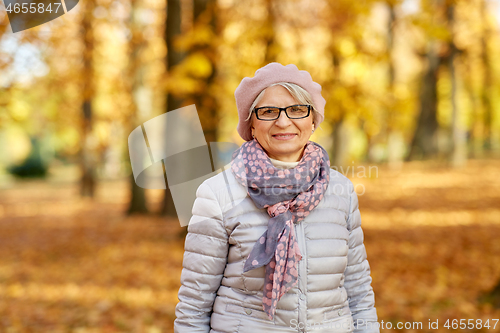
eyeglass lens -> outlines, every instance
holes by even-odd
[[[302,118],[308,115],[309,109],[309,105],[296,105],[285,108],[285,112],[289,118],[294,119]],[[256,109],[257,115],[259,119],[273,120],[278,118],[280,114],[280,109],[276,107],[264,107]]]

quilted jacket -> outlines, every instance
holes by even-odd
[[[298,283],[279,300],[273,321],[262,310],[262,295],[265,267],[243,272],[244,263],[254,244],[267,228],[269,217],[265,209],[258,209],[248,195],[245,187],[238,183],[229,168],[205,181],[198,187],[186,238],[180,289],[178,293],[179,302],[176,306],[174,328],[174,333],[193,333],[198,332],[215,333],[300,332],[379,332],[369,266],[365,249],[357,195],[350,180],[337,171],[330,169],[330,181],[327,191],[318,206],[303,220],[294,226],[302,258],[298,265]]]

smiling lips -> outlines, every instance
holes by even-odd
[[[289,140],[295,137],[298,134],[292,133],[281,133],[273,135],[272,136],[272,137],[278,140]]]

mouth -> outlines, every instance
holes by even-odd
[[[272,137],[278,140],[290,140],[296,137],[298,135],[294,133],[282,133],[278,134],[272,135]]]

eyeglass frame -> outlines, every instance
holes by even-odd
[[[311,112],[311,105],[307,104],[297,104],[295,105],[288,106],[283,108],[272,106],[265,106],[257,108],[254,108],[253,111],[257,119],[263,121],[274,121],[280,118],[282,110],[283,111],[284,111],[286,116],[292,120],[308,118]],[[273,119],[260,119],[257,113],[257,109],[258,110],[263,108],[272,108],[279,109],[279,112],[277,118]],[[287,109],[295,106],[306,106],[308,107],[308,111],[307,115],[304,116],[299,118],[291,118],[288,114],[286,110]]]

